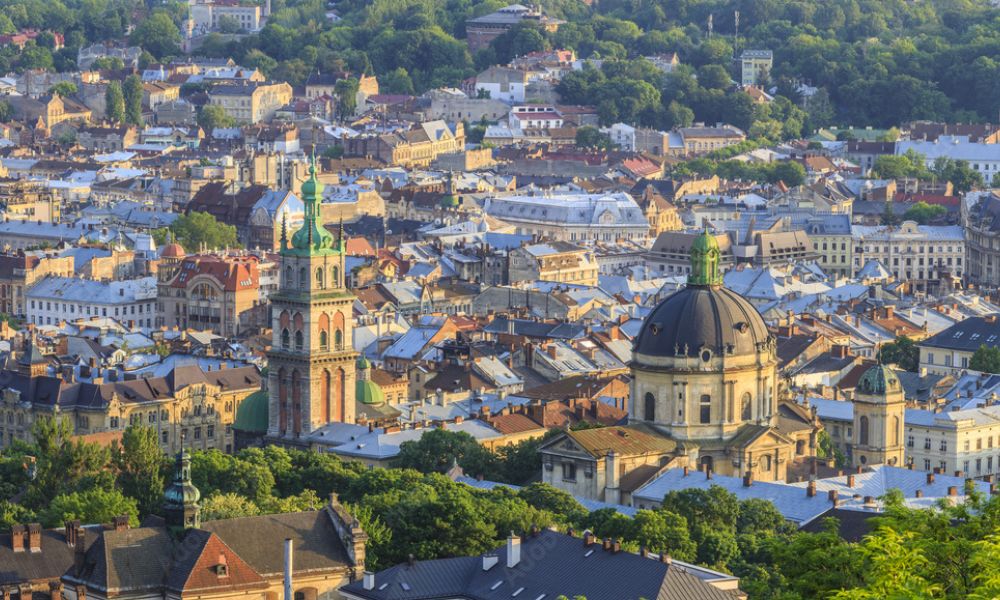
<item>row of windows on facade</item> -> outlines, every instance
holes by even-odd
[[[933,245],[917,246],[915,251],[912,246],[907,246],[904,252],[911,253],[931,253],[935,250]],[[955,247],[950,245],[948,246],[937,246],[937,253],[942,254],[946,252],[951,253],[960,252],[965,252],[962,246]],[[880,246],[865,246],[858,248],[859,251],[869,253],[878,253],[880,250]],[[881,246],[881,253],[890,253],[890,246]],[[897,252],[903,252],[903,249],[897,249]],[[843,243],[841,250],[846,249]],[[824,244],[824,251],[827,245]]]
[[[49,325],[58,324],[60,319],[58,316],[54,318],[51,316],[44,317],[35,315],[31,315],[31,322],[38,325]],[[150,318],[144,320],[140,319],[136,320],[136,325],[141,327],[144,326],[150,329],[153,325],[153,320]],[[101,316],[107,316],[106,314]]]
[[[984,437],[976,438],[975,451],[982,451],[984,447],[984,438],[986,443],[986,448],[990,449],[994,448],[994,440],[991,435]],[[971,440],[967,439],[963,441],[963,452],[972,452],[972,445]],[[923,445],[925,450],[930,450],[932,446],[932,441],[930,437],[925,437]],[[907,447],[911,448],[915,448],[915,436],[909,435],[907,441]],[[947,451],[947,441],[942,439],[939,445],[939,449],[942,453]],[[1000,436],[997,437],[998,443],[1000,443]]]
[[[52,308],[53,304],[50,300],[44,302],[39,300],[37,303],[37,310],[56,311],[60,311],[60,306],[62,313],[86,315],[97,315],[100,307],[100,316],[109,316],[107,307],[101,307],[77,304],[69,303],[71,304],[55,302],[55,309]],[[153,313],[153,302],[142,304],[133,304],[129,306],[121,307],[114,307],[113,316],[124,316],[148,313]],[[31,309],[36,309],[36,300],[31,300],[30,305]]]
[[[699,424],[707,424],[711,423],[711,405],[712,401],[710,395],[701,395],[699,403]],[[644,398],[644,420],[649,421],[656,421],[656,397],[651,393],[647,393]],[[743,394],[740,403],[740,419],[746,421],[752,419],[752,395],[748,392]],[[681,408],[678,412],[678,417],[683,417],[683,411]],[[681,395],[678,400],[683,402],[683,396]]]
[[[993,474],[994,468],[994,461],[992,455],[984,458],[977,458],[974,460],[965,460],[962,464],[962,470],[964,474],[980,476]],[[933,468],[931,459],[924,458],[923,461],[923,471],[929,471]],[[942,460],[938,462],[938,467],[945,472],[948,468],[947,461]],[[1000,467],[1000,456],[997,456],[996,466]],[[975,467],[974,471],[970,470],[970,467]]]
[[[953,364],[953,356],[950,354],[945,354],[942,366],[949,367],[958,367],[958,364]],[[968,368],[970,360],[968,356],[962,356],[959,361],[961,368]],[[929,365],[935,365],[935,357],[934,353],[928,353],[926,363]],[[978,337],[979,333],[974,335]],[[997,336],[989,336],[994,338]]]

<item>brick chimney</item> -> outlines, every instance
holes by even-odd
[[[86,586],[82,584],[78,584],[75,586],[76,596],[77,600],[86,600]]]
[[[807,485],[806,490],[806,495],[811,498],[816,496],[816,483],[814,480],[810,480]]]
[[[948,489],[948,496],[951,497],[957,497],[958,493],[958,489],[957,486],[949,486]]]
[[[828,493],[828,498],[836,507],[838,500],[838,491],[836,490],[829,490]]]
[[[935,478],[935,474],[929,471],[926,475],[926,483],[929,485],[934,483]]]
[[[855,478],[854,474],[849,474],[847,477],[847,484],[846,482],[847,487],[851,488],[855,487]]]
[[[28,547],[31,553],[39,553],[42,551],[41,546],[41,533],[42,529],[40,523],[32,523],[27,526],[28,536]]]
[[[63,586],[62,582],[58,580],[54,580],[49,582],[50,598],[55,599],[62,599],[62,594]]]
[[[747,470],[743,478],[743,487],[751,487],[753,482],[753,478],[752,471]]]
[[[12,526],[11,534],[12,538],[12,550],[16,553],[24,552],[25,546],[26,529],[24,525],[19,524]]]
[[[114,517],[112,523],[114,531],[126,531],[129,527],[129,519],[128,515],[120,515]]]
[[[73,547],[76,543],[78,529],[80,528],[81,524],[80,520],[69,520],[64,522],[64,532],[66,543],[69,546]]]
[[[74,568],[77,575],[81,574],[84,568],[86,547],[86,528],[80,527],[75,534],[74,557]]]

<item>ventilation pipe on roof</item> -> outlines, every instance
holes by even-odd
[[[285,538],[284,567],[284,600],[294,600],[292,577],[293,565],[293,542],[291,538]]]

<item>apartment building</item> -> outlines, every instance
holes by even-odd
[[[854,239],[853,259],[855,273],[868,261],[874,259],[881,262],[889,268],[897,280],[911,281],[916,291],[950,290],[961,278],[965,271],[965,241],[962,226],[924,226],[912,221],[905,221],[899,226],[879,226],[852,225],[851,232]]]
[[[92,316],[109,317],[124,322],[134,321],[140,327],[152,328],[155,324],[156,290],[156,277],[147,277],[125,281],[96,281],[71,277],[58,276],[42,279],[25,293],[27,305],[26,313],[28,322],[37,325],[57,325],[62,321],[71,321]]]
[[[208,90],[209,104],[221,107],[239,123],[257,123],[270,120],[278,109],[290,102],[293,96],[292,86],[284,82],[270,83],[253,82],[240,84],[225,84],[214,86]]]

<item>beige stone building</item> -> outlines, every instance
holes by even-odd
[[[75,372],[58,377],[48,375],[50,361],[33,342],[16,357],[16,368],[0,371],[4,387],[0,395],[0,447],[7,447],[16,440],[31,443],[31,428],[39,418],[58,414],[69,419],[75,435],[110,434],[123,431],[129,424],[143,424],[155,429],[162,450],[169,452],[179,451],[182,445],[186,448],[232,450],[233,436],[231,428],[237,409],[244,398],[260,388],[261,378],[258,369],[252,366],[203,372],[198,366],[177,367],[165,377],[142,378],[128,381],[110,381],[110,375],[97,367],[82,367],[80,375],[82,381],[76,381]],[[58,411],[53,411],[53,400],[58,400]]]
[[[365,135],[343,140],[343,144],[345,155],[370,157],[392,165],[406,167],[425,167],[430,165],[439,155],[457,153],[465,148],[465,132],[463,123],[456,123],[453,129],[442,120],[423,122],[410,130],[377,135]]]
[[[509,254],[509,277],[511,283],[526,281],[546,281],[589,286],[597,286],[599,266],[591,250],[566,242],[556,241],[554,242],[529,245],[511,250]]]
[[[0,313],[23,317],[27,314],[26,291],[38,281],[48,276],[69,277],[74,276],[74,261],[72,257],[55,257],[19,254],[0,254]]]
[[[290,102],[293,96],[292,86],[284,82],[276,83],[255,83],[215,85],[208,90],[209,104],[220,106],[239,123],[256,123],[269,121],[277,110]]]
[[[864,373],[859,381],[853,403],[854,413],[854,429],[858,436],[853,447],[852,459],[855,466],[869,466],[879,464],[886,464],[892,466],[902,466],[904,461],[904,444],[903,446],[905,400],[901,381],[891,368],[881,365],[876,365]]]

